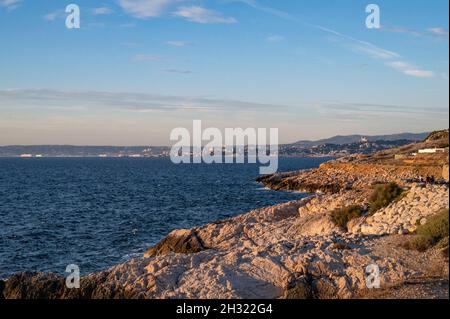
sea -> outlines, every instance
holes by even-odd
[[[25,271],[40,271],[64,274],[67,264],[77,264],[82,274],[102,270],[140,255],[151,246],[158,242],[174,229],[189,228],[207,223],[232,217],[250,210],[306,197],[306,193],[271,191],[254,181],[259,173],[259,164],[174,164],[167,158],[0,158],[0,278],[6,278],[14,273]],[[317,167],[331,158],[292,158],[279,158],[279,171],[290,171]]]

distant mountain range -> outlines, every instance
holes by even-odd
[[[346,144],[359,143],[365,139],[369,142],[382,141],[395,141],[404,140],[413,142],[416,141],[421,141],[425,139],[430,133],[426,132],[424,133],[405,133],[386,135],[373,135],[375,136],[359,135],[335,136],[330,138],[313,141],[303,140],[290,144],[299,147],[309,147],[327,144],[342,145]]]

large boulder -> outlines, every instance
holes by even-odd
[[[161,256],[166,255],[171,252],[176,253],[186,254],[197,253],[206,249],[203,245],[201,240],[197,234],[194,230],[186,229],[179,230],[174,230],[166,237],[157,244],[149,249],[145,252],[144,257],[148,257]]]

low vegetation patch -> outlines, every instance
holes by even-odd
[[[331,213],[331,219],[334,224],[344,229],[347,229],[347,223],[351,220],[355,218],[361,217],[363,214],[363,210],[361,206],[353,205],[352,206],[342,207],[335,210]]]
[[[440,249],[442,256],[447,259],[449,258],[449,238],[448,236],[438,242],[438,244],[436,244],[436,248]]]
[[[335,243],[331,245],[331,249],[336,250],[348,250],[352,248],[348,245],[348,244],[340,242],[335,242]]]
[[[418,227],[415,236],[404,244],[403,247],[407,249],[412,249],[420,251],[425,251],[434,246],[438,244],[442,246],[448,246],[446,247],[442,247],[445,254],[446,250],[448,255],[448,247],[449,225],[449,209],[444,209],[446,210],[442,210],[435,215],[429,218],[425,224]]]
[[[404,191],[401,187],[393,182],[388,184],[379,185],[376,187],[369,200],[370,208],[369,213],[373,214],[382,208],[386,207],[394,201],[400,198]]]

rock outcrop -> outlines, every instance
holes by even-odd
[[[326,298],[346,298],[370,296],[367,292],[367,266],[378,269],[383,296],[389,296],[390,287],[402,287],[405,296],[438,297],[443,296],[442,281],[448,283],[448,259],[435,249],[424,252],[403,249],[401,245],[420,224],[424,224],[428,217],[449,206],[449,184],[421,186],[411,182],[424,174],[432,174],[439,169],[442,173],[442,164],[423,163],[419,165],[389,164],[383,158],[394,161],[393,154],[385,152],[374,157],[334,161],[323,165],[318,169],[266,176],[258,180],[273,189],[304,190],[315,194],[300,200],[255,210],[239,216],[187,230],[175,230],[142,256],[100,272],[82,276],[79,289],[68,289],[64,278],[55,274],[29,273],[15,274],[5,281],[0,281],[0,298],[32,299],[81,298]],[[407,189],[406,195],[370,216],[350,220],[345,231],[331,221],[330,213],[337,208],[355,205],[367,208],[373,184],[395,181]],[[427,288],[419,292],[411,292],[405,283],[422,281]],[[435,134],[423,143],[442,143],[441,135]],[[419,146],[403,148],[404,153]],[[437,279],[436,284],[430,283],[429,278]]]
[[[379,268],[382,287],[389,287],[409,279],[436,273],[436,266],[444,273],[447,265],[439,256],[404,250],[399,245],[405,235],[381,236],[365,236],[363,232],[348,233],[338,228],[330,221],[329,212],[336,207],[353,203],[365,204],[368,191],[349,191],[331,195],[315,195],[302,200],[260,209],[226,220],[187,230],[174,231],[154,247],[147,251],[144,257],[134,259],[101,272],[81,277],[81,289],[67,289],[63,278],[52,274],[26,273],[13,276],[3,283],[2,295],[6,298],[348,298],[356,296],[366,289],[365,267],[374,264]],[[388,216],[385,211],[400,212],[400,208],[426,207],[423,213],[425,217],[436,208],[449,205],[443,198],[448,195],[448,187],[413,188],[405,198],[381,212],[379,216]],[[387,220],[389,227],[401,226],[408,221],[398,218]],[[392,233],[387,226],[385,234]],[[366,218],[364,226],[370,222]]]
[[[258,177],[257,181],[272,189],[279,190],[317,192],[332,194],[351,189],[356,190],[362,189],[368,186],[382,183],[395,182],[401,185],[407,184],[411,181],[424,179],[428,176],[433,176],[438,180],[448,180],[448,154],[449,139],[448,130],[433,133],[422,142],[382,151],[369,155],[353,155],[324,163],[318,169],[305,170],[297,172],[281,173]],[[417,154],[421,148],[445,148],[445,151],[431,154]]]
[[[422,187],[414,185],[403,198],[380,210],[371,216],[352,221],[352,223],[348,228],[349,231],[355,234],[361,233],[365,235],[375,235],[404,234],[413,233],[419,225],[425,224],[429,216],[434,214],[440,210],[445,208],[449,209],[448,197],[449,195],[447,186],[436,186],[430,185],[426,187]]]
[[[206,249],[199,238],[194,230],[184,230],[176,230],[172,232],[158,244],[148,250],[144,255],[144,257],[149,257],[165,255],[171,252],[184,254],[197,253],[201,251]]]

